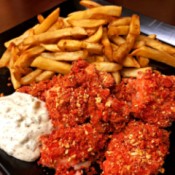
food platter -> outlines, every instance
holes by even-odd
[[[36,162],[32,163],[28,163],[20,161],[7,155],[7,154],[2,151],[0,151],[0,167],[4,172],[3,171],[4,174],[15,175],[34,175],[32,174],[39,175],[53,175],[54,171],[49,169],[38,166]],[[35,24],[36,20],[37,19],[33,18],[9,30],[1,34],[0,35],[0,54],[1,56],[3,52],[5,48],[4,49],[3,43],[8,40],[17,36],[28,28],[32,25]],[[175,138],[175,128],[175,124],[173,124],[171,128],[168,129],[171,131],[170,140],[171,144],[170,149],[170,153],[167,157],[165,161],[165,175],[170,175],[175,174],[175,167],[173,166],[175,163]],[[12,86],[10,86],[9,76],[9,72],[7,68],[4,68],[0,69],[0,93],[4,93],[6,95],[11,94],[14,90]],[[75,3],[68,1],[66,1],[60,5],[61,9],[66,9],[61,11],[62,12],[61,16],[64,16],[72,11],[76,11],[80,8],[75,5]],[[162,73],[167,74],[171,74],[173,75],[175,70],[172,68],[163,64],[159,64],[152,62],[152,66],[161,71]],[[49,13],[49,11],[45,13]]]

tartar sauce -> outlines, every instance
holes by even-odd
[[[39,137],[44,134],[49,134],[52,129],[52,124],[49,118],[47,109],[44,102],[30,95],[23,93],[18,92],[14,92],[14,93],[8,96],[0,97],[0,148],[10,155],[16,158],[21,160],[30,162],[36,160],[40,156],[40,152],[39,148],[40,144]]]

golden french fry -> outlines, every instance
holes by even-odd
[[[126,42],[120,45],[117,51],[115,52],[113,52],[113,56],[114,60],[115,61],[119,63],[123,61],[123,60],[129,53],[133,47],[135,43],[137,37],[140,33],[140,24],[139,17],[136,15],[132,15],[129,29],[129,33],[126,38]]]
[[[95,55],[91,56],[88,56],[86,60],[87,61],[90,63],[97,62],[102,62],[106,61],[106,60],[105,56]]]
[[[29,67],[34,58],[38,55],[42,53],[45,49],[41,46],[37,46],[33,47],[27,50],[23,53],[21,54],[19,59],[15,62],[14,66],[17,68],[24,67]]]
[[[20,83],[23,85],[25,85],[35,82],[36,77],[42,73],[42,70],[41,69],[37,69],[33,71],[26,75],[20,79]]]
[[[68,52],[59,52],[51,53],[43,52],[41,55],[42,57],[54,60],[61,61],[73,61],[77,60],[81,58],[82,59],[86,59],[88,56],[88,51],[86,50],[80,50],[82,51]]]
[[[130,48],[127,42],[126,42],[122,44],[121,44],[117,50],[115,51],[113,51],[113,60],[118,63],[121,63],[123,60],[128,54],[130,50]]]
[[[20,80],[19,82],[20,76],[17,70],[13,69],[14,68],[9,68],[10,73],[11,81],[13,85],[14,90],[15,89],[18,89],[21,85]]]
[[[86,31],[88,36],[91,36],[95,34],[97,30],[97,28],[87,28],[85,29]]]
[[[77,27],[78,27],[93,28],[98,27],[107,23],[107,21],[103,19],[81,19],[77,20],[68,20],[68,21],[72,26]]]
[[[113,72],[112,75],[114,79],[116,84],[119,84],[121,81],[121,76],[119,71],[115,71],[117,72]]]
[[[60,51],[60,50],[57,45],[58,44],[41,44],[42,47],[46,50],[52,52],[56,52]]]
[[[146,42],[145,44],[145,41],[140,41],[142,40],[138,41],[140,40],[136,40],[134,45],[133,48],[134,49],[135,49],[145,46]]]
[[[9,62],[8,67],[13,68],[14,68],[15,61],[16,62],[19,58],[19,50],[17,46],[11,43],[11,47],[12,45],[10,52],[11,50],[11,56],[10,54],[11,57]]]
[[[63,39],[59,41],[57,45],[60,50],[65,51],[76,51],[80,50],[85,47],[85,42],[78,40],[67,39]]]
[[[156,39],[157,35],[156,37],[156,34],[151,34],[147,36],[152,39]]]
[[[123,37],[119,36],[116,35],[115,37],[115,35],[111,37],[110,40],[117,45],[120,45],[126,42],[126,41]]]
[[[108,25],[115,26],[122,26],[129,25],[131,21],[131,17],[123,17],[119,18],[115,20],[114,20]]]
[[[147,67],[149,63],[149,59],[145,57],[139,56],[137,58],[138,64],[139,62],[140,67]]]
[[[122,66],[119,64],[111,62],[95,62],[91,63],[94,64],[97,70],[102,71],[111,72],[115,72],[122,69]]]
[[[45,58],[41,56],[38,56],[38,58],[37,56],[31,64],[31,67],[36,67],[40,69],[45,70],[52,71],[57,73],[66,74],[70,72],[71,66],[70,64],[63,62],[56,61],[51,59]]]
[[[102,37],[103,33],[103,28],[101,25],[96,32],[92,35],[83,41],[90,42],[94,42],[92,43],[99,42]]]
[[[58,46],[61,50],[66,51],[77,51],[83,49],[87,49],[88,52],[93,53],[99,54],[102,53],[102,45],[98,43],[92,43],[84,41],[77,40],[63,39],[64,40],[60,40],[58,43]]]
[[[130,54],[132,55],[146,57],[153,60],[164,63],[173,67],[175,67],[175,56],[171,55],[168,53],[164,51],[160,51],[152,48],[146,47],[148,46],[145,46],[141,47],[135,50]]]
[[[42,73],[38,75],[35,79],[36,82],[40,82],[41,81],[50,79],[55,73],[56,72],[50,71],[43,71]]]
[[[130,26],[129,31],[130,34],[138,36],[139,34],[140,36],[140,19],[138,15],[134,14],[133,14],[131,18]]]
[[[146,67],[142,68],[125,68],[121,70],[121,73],[122,77],[137,77],[139,73],[144,73],[149,70],[153,70],[152,69],[151,67]]]
[[[62,38],[72,36],[72,37],[81,36],[86,36],[87,34],[87,33],[84,28],[78,27],[70,27],[68,28],[58,29],[58,30],[47,32],[36,35],[30,36],[24,39],[23,44],[26,45],[32,45],[41,43],[45,43],[45,42],[53,40]]]
[[[80,1],[80,5],[81,5],[87,8],[92,8],[102,6],[98,3],[93,1],[82,0]]]
[[[67,18],[62,18],[63,24],[63,28],[66,28],[71,27],[71,24],[69,23]]]
[[[129,55],[125,57],[122,63],[123,66],[126,67],[131,67],[140,68],[140,66],[136,59],[130,55]]]
[[[107,35],[107,32],[105,28],[104,28],[103,32],[102,41],[101,41],[104,47],[103,51],[104,49],[104,54],[109,60],[110,61],[114,60],[113,59],[113,50],[111,44]]]
[[[127,35],[129,31],[129,26],[109,26],[108,33],[109,36],[122,35]]]
[[[170,54],[175,54],[175,48],[167,44],[165,44],[159,41],[143,35],[139,35],[141,36],[138,36],[137,40],[140,41],[144,41],[146,46],[149,46],[155,49],[162,51],[164,51]]]
[[[57,21],[46,31],[52,31],[57,30],[63,28],[64,28],[65,22],[64,24],[64,19],[60,17],[57,19]],[[70,27],[70,26],[69,25],[69,27]]]
[[[103,46],[99,43],[93,43],[85,42],[85,46],[84,49],[85,49],[91,54],[100,54],[98,55],[102,54],[103,48]]]
[[[119,46],[113,43],[111,43],[112,51],[114,52],[118,50]]]
[[[60,10],[58,7],[57,9],[56,9],[48,16],[41,22],[43,23],[41,23],[34,29],[34,33],[37,34],[39,34],[47,31],[57,20],[59,16]]]
[[[45,20],[44,19],[43,15],[39,14],[38,16],[37,14],[37,19],[39,23],[41,23]]]
[[[108,15],[104,14],[96,14],[92,16],[91,19],[102,19],[106,20],[107,24],[108,24],[112,21],[116,20],[118,17]]]
[[[102,14],[112,16],[121,16],[122,8],[121,6],[109,5],[108,6],[104,6],[96,7],[82,11],[79,11],[71,13],[68,16],[68,18],[72,20],[85,19],[91,18],[92,16],[96,16],[98,14]]]

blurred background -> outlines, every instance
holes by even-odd
[[[50,9],[59,4],[65,1],[72,1],[78,4],[78,0],[43,0],[39,1],[33,0],[9,0],[11,1],[4,0],[0,0],[0,8],[1,6],[0,15],[0,33],[9,29],[37,15],[38,14]],[[175,0],[106,0],[114,4],[120,5],[145,15],[149,16],[167,23],[173,25],[175,25]],[[66,7],[69,8],[71,7]]]

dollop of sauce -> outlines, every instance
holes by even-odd
[[[0,97],[0,148],[10,155],[18,159],[29,162],[35,161],[40,155],[40,151],[39,148],[40,144],[39,137],[42,135],[51,133],[52,128],[52,124],[49,118],[47,109],[44,102],[28,94],[18,92],[14,92],[14,93],[8,96]]]

